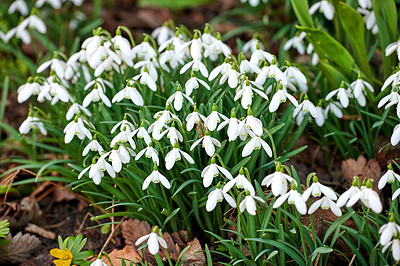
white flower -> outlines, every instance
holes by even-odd
[[[185,97],[185,99],[190,102],[189,103],[193,105],[194,103],[192,99],[185,94],[182,93],[182,89],[180,85],[181,84],[178,84],[176,92],[170,96],[167,100],[166,105],[168,105],[172,103],[173,100],[174,102],[174,108],[176,111],[180,111],[182,109],[182,105]]]
[[[133,47],[132,52],[133,56],[135,57],[135,56],[144,60],[148,60],[151,58],[156,57],[157,54],[153,48],[149,43],[148,38],[148,36],[146,36],[143,42],[140,44]]]
[[[177,142],[174,144],[174,148],[169,152],[168,153],[165,158],[166,164],[166,169],[169,170],[173,167],[176,161],[180,161],[182,155],[190,164],[194,164],[195,163],[191,156],[187,153],[179,149],[179,145]]]
[[[216,161],[214,155],[211,159],[211,164],[205,167],[201,173],[201,177],[203,178],[203,183],[204,187],[209,187],[211,184],[214,178],[218,176],[219,174],[223,174],[224,176],[230,180],[234,179],[233,178],[229,171],[222,167],[223,166],[218,166],[215,161]]]
[[[362,192],[361,191],[357,185],[358,178],[354,178],[353,182],[351,187],[341,195],[337,201],[337,205],[338,207],[342,207],[347,203],[349,199],[360,192]]]
[[[195,77],[194,72],[192,72],[191,78],[188,80],[187,81],[184,86],[186,90],[186,95],[189,96],[190,96],[193,90],[199,88],[199,83],[205,87],[206,89],[210,90],[210,86],[204,81],[200,79]]]
[[[107,153],[108,154],[109,154],[108,160],[112,163],[112,168],[118,173],[120,172],[122,168],[122,164],[125,164],[130,162],[130,156],[133,155],[137,155],[131,149],[126,147],[122,145],[115,145],[112,151]]]
[[[281,82],[286,87],[288,83],[286,75],[279,69],[277,65],[276,59],[274,56],[271,63],[268,67],[265,63],[264,65],[257,77],[255,81],[255,83],[256,83],[262,86],[265,84],[267,78],[271,78],[276,80],[276,82]]]
[[[290,39],[284,44],[283,49],[286,51],[290,49],[291,47],[296,48],[299,54],[303,55],[305,52],[305,45],[303,41],[303,40],[306,35],[306,33],[305,32],[301,32],[298,36],[295,36]]]
[[[366,89],[371,90],[369,91],[374,92],[372,85],[365,81],[361,79],[360,74],[357,80],[350,84],[350,88],[354,89],[353,90],[354,97],[358,99],[361,95],[362,94],[366,94]]]
[[[32,129],[39,129],[42,135],[47,135],[47,130],[45,129],[43,124],[37,116],[33,115],[33,112],[32,114],[31,111],[26,120],[23,121],[19,128],[19,132],[22,134],[28,134],[31,130]]]
[[[334,191],[330,188],[324,185],[319,182],[317,177],[314,174],[313,181],[313,182],[311,186],[305,190],[302,196],[303,200],[306,201],[307,201],[311,194],[314,197],[319,197],[323,195],[324,195],[331,199],[331,200],[335,200],[338,198],[337,197]]]
[[[340,208],[338,207],[336,203],[332,201],[333,200],[326,196],[325,196],[320,199],[314,202],[310,207],[308,211],[308,214],[312,214],[313,213],[320,207],[324,210],[332,209],[330,210],[337,216],[342,216],[342,212]]]
[[[193,59],[193,60],[189,62],[182,67],[180,71],[180,75],[181,74],[185,73],[191,66],[192,71],[196,71],[195,72],[200,70],[200,72],[204,77],[208,77],[208,71],[206,67],[202,61],[201,63],[201,59]]]
[[[52,105],[53,105],[59,101],[57,100],[61,100],[63,102],[73,101],[73,99],[70,95],[65,87],[57,82],[56,77],[54,77],[51,82],[52,83],[46,83],[41,91],[38,96],[38,100],[39,102],[43,101],[45,97],[49,94],[53,96]]]
[[[394,201],[400,194],[400,188],[399,188],[393,193],[392,197],[392,201]]]
[[[269,110],[271,113],[276,111],[279,108],[280,104],[286,102],[287,99],[295,105],[295,107],[298,107],[298,103],[296,99],[286,91],[286,90],[281,83],[279,83],[277,92],[274,94],[270,102],[269,106]]]
[[[239,126],[240,121],[236,118],[235,108],[233,108],[231,112],[231,118],[228,119],[222,122],[221,123],[218,127],[217,130],[219,131],[227,125],[228,125],[227,136],[228,134],[229,140],[230,142],[236,140],[240,133]]]
[[[257,65],[252,63],[248,60],[246,58],[242,53],[241,55],[241,60],[239,68],[241,73],[241,74],[248,73],[254,73],[259,74],[261,70]]]
[[[138,139],[144,139],[145,142],[148,146],[151,141],[150,135],[144,127],[143,122],[142,122],[141,126],[137,129],[132,132],[131,134],[132,136],[136,135]]]
[[[25,16],[28,15],[29,9],[28,11],[28,7],[24,0],[14,0],[12,4],[10,6],[8,10],[8,13],[11,14],[15,12],[15,11],[19,11],[21,15]]]
[[[125,130],[131,132],[134,130],[135,130],[135,128],[133,124],[127,120],[127,115],[124,115],[124,116],[123,120],[122,120],[113,126],[110,133],[113,134],[120,126],[120,131]]]
[[[134,149],[136,148],[136,145],[132,137],[130,128],[125,126],[122,129],[112,140],[110,144],[110,147],[114,147],[117,143],[125,143],[129,142],[129,143],[133,150]]]
[[[224,62],[220,65],[212,70],[209,75],[208,80],[211,81],[217,77],[218,75],[219,74],[224,75],[232,68],[232,64],[229,63],[229,59],[227,57]]]
[[[210,45],[206,47],[204,54],[205,57],[209,57],[210,59],[214,61],[218,59],[218,55],[222,53],[225,57],[229,56],[232,52],[231,48],[227,45],[222,42],[220,33],[218,33],[217,39],[211,44]]]
[[[33,81],[32,78],[29,78],[27,82],[19,87],[17,91],[18,93],[18,99],[17,97],[18,103],[22,103],[29,99],[32,95],[37,95],[41,92],[42,88],[42,87],[40,84],[40,83]]]
[[[296,189],[296,185],[295,180],[291,181],[291,187],[290,191],[285,194],[281,195],[275,202],[273,206],[273,208],[277,208],[283,204],[286,200],[290,205],[294,204],[297,210],[300,214],[305,215],[307,211],[307,207],[301,195]]]
[[[145,241],[147,240],[147,243],[149,251],[152,255],[156,255],[158,253],[159,249],[159,245],[160,245],[165,249],[167,248],[167,244],[163,238],[158,235],[159,228],[157,227],[159,226],[155,226],[150,234],[143,236],[138,239],[135,244],[137,246],[141,244]]]
[[[209,212],[211,212],[216,206],[218,202],[222,202],[223,198],[224,199],[229,203],[231,207],[235,208],[236,206],[235,200],[226,192],[220,188],[220,184],[218,184],[216,189],[209,193],[208,198],[206,205],[206,210]]]
[[[91,140],[92,136],[89,130],[85,127],[85,122],[88,126],[90,124],[85,120],[80,117],[75,117],[75,119],[68,124],[65,128],[63,132],[65,133],[65,140],[64,138],[65,143],[70,143],[74,136],[76,135],[81,140],[87,137]]]
[[[263,128],[261,120],[260,120],[252,115],[252,111],[251,108],[248,108],[247,111],[247,116],[243,121],[243,122],[248,129],[252,130],[254,134],[258,136],[262,136],[263,132]]]
[[[178,53],[173,48],[169,48],[168,46],[167,50],[160,54],[159,58],[160,66],[165,70],[170,73],[170,69],[167,65],[168,62],[169,64],[172,69],[176,69],[178,66],[179,65],[183,65],[184,63],[183,59],[183,55]]]
[[[317,110],[313,103],[308,100],[308,96],[307,98],[306,96],[302,103],[298,105],[295,109],[293,113],[293,117],[296,117],[300,112],[303,116],[304,115],[309,112],[310,113],[312,117],[316,118],[318,114]]]
[[[244,199],[239,205],[239,209],[241,213],[243,213],[245,209],[246,209],[249,214],[254,216],[256,213],[257,206],[256,205],[255,199],[263,203],[264,203],[264,200],[260,197],[247,193],[245,194],[247,194]]]
[[[192,40],[188,42],[187,42],[180,47],[180,52],[181,52],[185,49],[190,46],[190,54],[193,60],[200,60],[202,57],[202,52],[204,45],[198,37],[198,35],[197,31],[196,31]]]
[[[328,105],[327,106],[324,111],[325,113],[325,117],[328,117],[328,113],[330,112],[334,112],[333,113],[336,117],[341,118],[343,117],[343,113],[341,109],[342,107],[342,106],[339,102],[329,101]]]
[[[89,166],[83,169],[78,176],[78,179],[81,179],[84,174],[89,170],[89,178],[92,178],[94,183],[97,185],[99,185],[101,181],[102,177],[104,177],[104,170],[100,170],[99,164],[94,161],[96,160],[93,160],[92,164]],[[112,168],[110,165],[109,167],[112,169]],[[109,165],[108,162],[107,164]],[[115,175],[115,172],[114,173]]]
[[[348,107],[349,103],[349,96],[345,88],[344,87],[344,83],[342,83],[340,87],[341,88],[339,88],[328,93],[328,94],[325,98],[326,102],[327,101],[333,97],[335,95],[340,102],[343,107],[346,108]]]
[[[400,62],[400,40],[399,39],[398,41],[391,43],[386,47],[385,51],[385,55],[387,56],[391,55],[395,50],[397,53],[398,59]]]
[[[260,41],[256,38],[254,37],[248,41],[244,44],[242,48],[243,52],[247,52],[254,53],[257,49],[257,45],[262,51],[264,48],[263,44],[259,42]],[[257,63],[258,65],[258,62]]]
[[[144,181],[142,186],[142,190],[146,190],[151,182],[156,183],[161,183],[165,188],[170,189],[171,187],[171,186],[167,178],[161,174],[158,170],[157,165],[154,165],[154,167],[153,171]]]
[[[264,60],[268,61],[271,64],[274,57],[273,55],[265,51],[262,50],[258,42],[256,51],[252,53],[250,61],[253,64],[257,65],[257,66]]]
[[[388,95],[384,97],[380,100],[378,104],[378,108],[380,108],[388,102],[388,103],[385,107],[385,109],[387,109],[394,105],[398,104],[400,101],[400,96],[398,92],[397,91],[397,87],[393,88],[391,93]]]
[[[159,68],[158,61],[153,58],[149,58],[151,59],[141,61],[136,63],[134,67],[134,69],[139,69],[140,67],[140,73],[146,72],[150,75],[151,79],[155,81],[155,83],[158,79],[158,75],[157,68]]]
[[[395,214],[391,213],[389,215],[389,222],[381,227],[379,230],[380,238],[380,244],[384,246],[388,244],[392,239],[394,237],[398,236],[400,232],[400,227],[397,223],[396,225],[394,215]]]
[[[400,141],[400,124],[399,124],[394,127],[393,132],[391,138],[391,143],[393,146],[397,145]]]
[[[372,7],[372,1],[370,0],[358,0],[358,2],[359,6],[360,6],[365,9],[371,9]]]
[[[75,115],[82,112],[86,114],[86,115],[90,117],[91,115],[90,111],[86,108],[79,104],[75,102],[74,102],[68,110],[66,114],[66,118],[67,120],[71,120],[74,116]]]
[[[297,85],[299,88],[301,92],[307,92],[308,88],[307,84],[307,80],[304,74],[296,67],[291,66],[287,68],[286,69],[284,72],[288,79],[288,85],[291,84],[295,86]]]
[[[133,77],[134,80],[139,80],[139,81],[141,85],[145,85],[150,89],[153,91],[157,91],[157,88],[155,80],[149,75],[149,73],[146,68],[143,72]]]
[[[50,70],[55,72],[56,75],[61,79],[63,79],[66,68],[66,63],[63,61],[57,58],[54,58],[50,60],[45,62],[38,67],[37,72],[37,73],[41,73],[42,72],[49,67],[50,67]]]
[[[93,262],[89,265],[91,266],[107,266],[107,264],[103,262],[99,257],[98,259],[97,259]]]
[[[99,46],[95,48],[89,56],[88,61],[89,66],[93,69],[95,69],[95,73],[93,74],[97,77],[100,76],[103,71],[111,69],[112,65],[113,61],[114,62],[119,65],[121,64],[121,60],[120,59],[115,52],[111,50],[111,46],[112,46],[111,42],[107,41],[105,42],[101,42]]]
[[[312,65],[317,65],[319,60],[318,54],[315,52],[313,52],[314,48],[312,44],[313,43],[309,43],[307,47],[306,53],[310,55],[311,55],[312,59],[311,57]]]
[[[63,1],[61,0],[37,0],[35,6],[39,8],[43,6],[45,3],[49,3],[53,8],[57,9],[61,8],[62,4]]]
[[[169,127],[159,135],[155,137],[156,140],[160,140],[164,135],[167,135],[167,137],[170,141],[171,145],[174,145],[176,141],[183,142],[183,138],[181,133],[175,128],[175,123],[172,123],[171,127]]]
[[[268,96],[262,91],[259,89],[253,88],[248,80],[246,80],[244,85],[243,83],[239,90],[238,89],[234,98],[234,101],[237,101],[240,97],[241,99],[241,104],[244,109],[247,109],[252,104],[253,92],[254,91],[266,100],[268,100]],[[256,83],[253,83],[253,85],[258,86],[260,86]],[[262,89],[261,85],[260,88]]]
[[[387,78],[382,87],[381,90],[382,91],[388,86],[389,86],[391,83],[393,88],[397,87],[400,83],[400,71],[396,71],[396,72],[392,74],[392,75]]]
[[[372,31],[372,33],[376,35],[379,31],[378,24],[377,26],[375,14],[373,10],[370,10],[361,8],[357,8],[357,11],[364,16],[363,17],[367,29]]]
[[[382,250],[382,253],[386,252],[386,251],[392,244],[392,253],[393,259],[397,262],[399,262],[400,260],[400,239],[396,238],[395,238],[384,246]]]
[[[322,0],[314,4],[310,7],[309,12],[311,15],[315,13],[315,11],[319,10],[319,12],[323,13],[326,18],[326,19],[331,20],[333,19],[335,11],[334,7],[330,2],[326,0]]]
[[[261,137],[251,133],[251,139],[244,147],[242,153],[242,157],[246,157],[250,155],[254,150],[258,150],[262,147],[265,151],[269,157],[272,157],[272,151],[270,147]]]
[[[120,91],[116,94],[114,96],[112,99],[112,103],[119,102],[120,102],[124,99],[130,99],[134,104],[138,106],[142,106],[144,105],[144,101],[143,98],[140,93],[135,87],[134,83],[132,82],[128,82],[128,83],[124,89]]]
[[[205,150],[208,156],[213,156],[215,152],[215,146],[220,147],[221,147],[221,143],[216,139],[211,137],[208,129],[206,129],[205,135],[201,138],[194,142],[190,148],[191,152],[200,142],[202,142],[202,146]]]
[[[212,111],[210,115],[206,118],[205,125],[210,131],[213,131],[217,128],[217,124],[221,122],[220,118],[224,119],[222,120],[227,120],[228,118],[222,114],[218,113],[217,110],[217,105],[215,104],[213,104]]]
[[[283,169],[280,163],[278,163],[276,167],[276,171],[274,173],[270,174],[263,179],[261,185],[267,187],[271,186],[271,189],[274,196],[277,196],[285,194],[287,192],[287,188],[288,182],[292,182],[294,179],[288,175],[284,173],[283,174]]]
[[[387,182],[392,183],[397,179],[399,182],[400,180],[400,175],[396,174],[393,170],[393,168],[391,164],[389,164],[388,169],[388,170],[381,178],[378,183],[378,188],[381,189],[385,186]]]
[[[242,3],[248,2],[252,7],[255,7],[259,5],[260,1],[261,0],[241,0]],[[263,3],[267,3],[269,1],[267,0],[262,0]]]
[[[174,37],[175,35],[174,31],[171,30],[168,26],[168,21],[161,26],[155,29],[154,30],[151,34],[151,37],[157,40],[158,45],[160,45],[167,41],[168,40]]]
[[[250,181],[244,176],[244,172],[243,167],[239,170],[239,173],[237,177],[231,180],[225,185],[223,190],[224,192],[228,192],[232,187],[236,185],[236,187],[240,189],[244,189],[250,192],[251,196],[255,194],[255,190]]]
[[[102,146],[99,143],[96,138],[96,134],[93,139],[84,149],[82,153],[82,156],[86,156],[87,155],[89,151],[97,151],[99,154],[100,155],[102,154],[104,150]]]
[[[187,116],[186,119],[185,118],[187,124],[186,125],[187,130],[190,131],[194,128],[194,124],[197,124],[201,122],[199,121],[203,121],[203,124],[206,120],[206,117],[205,117],[201,114],[197,112],[197,109],[195,105],[194,110],[194,111]]]
[[[382,204],[379,197],[378,193],[373,190],[372,188],[371,179],[368,179],[367,184],[366,182],[366,187],[356,194],[352,196],[349,200],[346,205],[347,207],[351,207],[359,200],[368,208],[372,209],[375,213],[380,213],[382,210]]]
[[[316,124],[320,127],[325,123],[325,119],[328,117],[326,117],[324,109],[320,106],[316,106],[317,113],[317,117],[315,119]]]
[[[106,106],[111,107],[112,105],[110,101],[103,91],[103,88],[97,86],[97,84],[96,84],[93,90],[85,97],[83,101],[82,106],[85,107],[89,106],[91,102],[97,102],[102,101]]]

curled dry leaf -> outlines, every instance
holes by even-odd
[[[379,164],[376,159],[372,159],[367,162],[366,158],[360,155],[357,160],[351,159],[344,160],[342,163],[342,169],[345,180],[350,184],[353,180],[353,176],[359,176],[362,181],[364,177],[368,178],[372,178],[375,182],[372,184],[376,185],[381,175],[381,169]]]
[[[22,229],[28,222],[37,220],[41,216],[41,212],[38,204],[33,198],[29,197],[24,197],[19,204],[15,202],[7,202],[0,207],[0,217],[2,217],[10,222],[10,229],[13,230],[18,229]]]
[[[8,245],[0,249],[0,264],[20,263],[25,261],[30,258],[32,254],[41,244],[40,240],[36,236],[28,234],[22,234],[22,232],[18,232],[13,238],[10,233],[6,239],[10,241]]]
[[[138,263],[140,258],[141,258],[137,251],[133,247],[129,246],[125,246],[122,250],[115,249],[108,254],[109,258],[110,256],[111,261],[114,266],[122,266],[122,262],[121,258],[124,258],[125,260],[126,265],[130,265],[130,261],[137,263]],[[102,257],[103,262],[104,262],[108,265],[110,265],[110,263],[106,257]]]
[[[205,255],[202,251],[202,248],[200,243],[198,239],[194,237],[194,240],[188,243],[188,247],[189,245],[191,247],[183,254],[183,258],[187,258],[183,261],[182,265],[185,266],[200,265],[198,266],[205,265],[206,265],[206,260]]]

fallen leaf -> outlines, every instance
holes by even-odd
[[[122,266],[122,262],[121,258],[124,258],[125,260],[126,265],[130,265],[130,261],[136,263],[140,262],[141,257],[137,252],[135,248],[128,245],[129,246],[125,246],[122,250],[115,249],[108,254],[109,258],[110,256],[111,261],[114,266]],[[103,256],[102,259],[107,265],[111,265],[107,258]]]
[[[54,198],[55,202],[72,201],[70,200],[78,199],[78,198],[75,194],[71,192],[67,189],[64,189],[56,188],[54,192],[53,193]]]
[[[342,163],[342,169],[345,180],[348,184],[352,183],[354,176],[359,176],[361,181],[365,178],[371,178],[375,181],[374,184],[376,184],[379,179],[381,175],[381,169],[379,164],[376,159],[372,159],[367,162],[366,158],[360,155],[357,160],[351,159],[344,160]]]
[[[182,256],[183,258],[186,257],[182,264],[184,266],[190,266],[195,265],[197,266],[206,265],[206,260],[205,255],[202,251],[202,248],[200,243],[198,239],[194,237],[194,240],[188,243],[189,249],[185,251],[185,252]]]
[[[10,233],[6,239],[10,241],[8,245],[0,249],[0,263],[20,263],[25,261],[32,256],[31,255],[41,244],[40,240],[36,236],[28,234],[22,234],[22,232],[18,232],[13,238]]]

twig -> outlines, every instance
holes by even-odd
[[[356,254],[354,254],[348,266],[352,265],[356,257]]]
[[[121,223],[117,225],[111,232],[103,246],[99,253],[99,254],[103,254],[102,253],[111,240],[115,233],[119,228],[121,225],[123,221],[126,217],[123,217],[120,222]]]
[[[77,234],[79,234],[83,228],[84,225],[88,217],[89,216],[94,217],[94,215],[93,215],[89,212],[87,212],[84,217],[78,229]]]

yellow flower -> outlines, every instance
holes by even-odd
[[[50,250],[50,254],[54,257],[58,258],[58,259],[53,261],[56,266],[70,266],[72,262],[73,257],[71,252],[67,249],[65,250],[61,250],[57,248],[53,248],[55,249]]]

